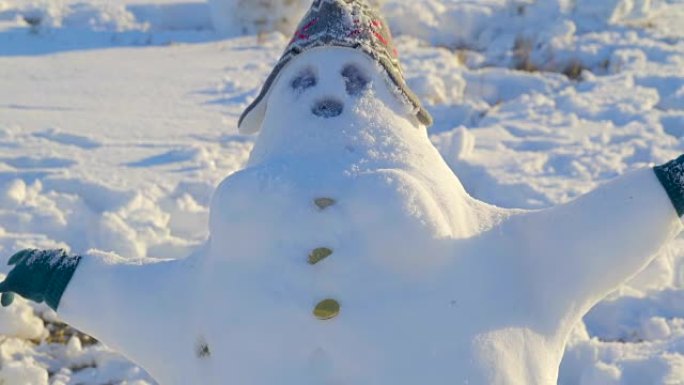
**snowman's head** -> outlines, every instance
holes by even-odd
[[[432,146],[417,119],[413,106],[405,101],[399,89],[388,81],[386,72],[382,66],[367,55],[352,48],[338,47],[319,47],[297,56],[283,70],[271,87],[269,101],[265,109],[261,131],[250,156],[249,164],[253,165],[273,158],[281,160],[291,157],[299,159],[315,158],[320,166],[324,159],[345,162],[353,162],[370,157],[375,159],[400,157],[408,151],[416,151],[419,143]]]
[[[254,133],[260,130],[275,88],[279,88],[282,83],[288,83],[291,88],[304,92],[313,87],[321,88],[320,79],[332,80],[331,71],[336,71],[336,75],[349,89],[346,94],[354,93],[357,97],[363,92],[379,71],[382,79],[398,98],[402,102],[409,107],[411,117],[418,123],[427,126],[431,125],[432,118],[406,84],[389,29],[383,18],[363,0],[315,0],[311,8],[304,18],[280,60],[267,79],[259,95],[241,116],[238,126],[242,133]],[[341,115],[345,108],[343,101],[333,97],[327,98],[323,97],[310,109],[314,115],[324,118],[331,118]],[[309,65],[293,69],[303,56],[307,56]],[[326,55],[336,57],[334,69],[323,68],[331,62]],[[340,57],[345,55],[349,63],[345,63]],[[317,57],[312,61],[312,55]]]

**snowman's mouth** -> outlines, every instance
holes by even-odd
[[[315,103],[312,109],[312,113],[318,117],[327,118],[331,118],[339,116],[343,111],[344,107],[343,103],[337,100],[329,98],[326,98]]]

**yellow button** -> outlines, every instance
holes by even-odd
[[[314,200],[314,202],[319,209],[323,210],[335,204],[337,202],[333,199],[329,198],[318,198]]]
[[[331,255],[333,252],[331,249],[324,247],[315,249],[309,254],[308,259],[308,263],[312,265],[316,264]]]
[[[332,299],[325,299],[317,304],[313,312],[316,318],[320,320],[328,320],[334,318],[339,314],[340,308],[340,304],[336,300]]]

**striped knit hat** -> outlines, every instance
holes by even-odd
[[[300,24],[285,52],[267,79],[261,91],[253,103],[243,112],[238,124],[239,130],[244,133],[256,133],[261,127],[266,109],[266,103],[271,87],[284,67],[296,56],[314,48],[328,46],[348,47],[362,51],[381,64],[386,71],[389,79],[398,89],[403,96],[414,108],[415,115],[419,122],[426,126],[432,125],[432,117],[422,105],[416,96],[408,87],[405,81],[398,57],[398,53],[392,41],[390,30],[381,15],[363,0],[315,0],[311,8]]]

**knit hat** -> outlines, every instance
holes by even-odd
[[[428,111],[423,107],[417,97],[408,87],[405,81],[398,57],[398,53],[392,41],[390,30],[381,15],[363,0],[315,0],[309,11],[303,19],[281,58],[267,79],[257,98],[249,105],[240,118],[238,125],[239,130],[244,133],[254,133],[260,130],[266,109],[266,103],[271,87],[284,67],[296,56],[314,48],[329,46],[345,47],[360,50],[381,64],[386,71],[389,79],[398,89],[400,93],[414,108],[415,115],[419,122],[426,126],[432,125],[432,118]]]

